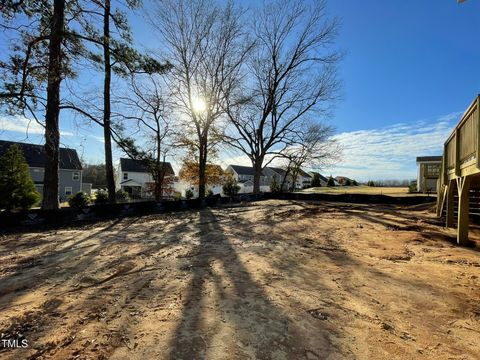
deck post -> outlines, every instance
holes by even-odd
[[[457,183],[458,195],[458,216],[457,239],[457,243],[460,245],[465,245],[468,243],[469,221],[469,197],[470,183],[471,177],[467,176],[465,177],[461,177],[456,179]]]
[[[447,186],[446,203],[446,228],[450,228],[454,226],[454,185],[452,181],[449,181]]]
[[[455,130],[455,134],[454,138],[455,144],[455,148],[454,167],[455,175],[457,176],[461,176],[460,169],[460,146],[459,135],[459,131],[458,126]]]

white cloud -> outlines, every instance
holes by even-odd
[[[96,141],[101,143],[105,143],[104,137],[102,136],[90,135],[90,137]]]
[[[12,116],[4,117],[0,118],[0,131],[6,131],[27,133],[34,134],[44,134],[44,128],[36,122],[32,120],[30,120],[25,117],[20,115]]]
[[[415,178],[416,165],[415,160],[417,156],[434,155],[441,155],[444,143],[461,114],[457,112],[442,116],[432,122],[423,121],[411,123],[402,123],[378,129],[345,132],[334,136],[343,148],[343,156],[339,163],[325,170],[329,173],[351,177],[361,180],[376,179],[410,179]]]
[[[334,136],[343,149],[341,160],[335,165],[321,170],[326,175],[343,175],[362,181],[373,179],[385,180],[390,179],[414,179],[416,175],[416,156],[441,155],[443,150],[443,145],[462,113],[457,112],[442,116],[432,121],[420,121],[409,123],[400,123],[377,129],[363,130],[344,132]],[[250,161],[246,155],[233,155],[223,157],[220,162],[224,167],[230,164],[234,164],[252,166]]]
[[[44,135],[44,128],[34,120],[29,119],[24,116],[20,115],[15,115],[13,116],[8,116],[0,117],[0,132],[6,131],[26,134],[33,135]],[[74,136],[73,132],[62,131],[59,133],[63,136]]]

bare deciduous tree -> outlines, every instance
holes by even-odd
[[[160,35],[168,51],[169,60],[173,65],[173,69],[170,73],[170,82],[173,91],[174,107],[183,119],[180,141],[190,150],[195,149],[199,166],[199,198],[204,198],[206,181],[205,174],[209,154],[220,139],[218,122],[225,113],[227,99],[239,85],[242,65],[250,47],[246,43],[241,18],[243,13],[231,3],[221,6],[209,0],[167,0],[163,1],[155,1],[155,8],[150,22]]]
[[[338,92],[339,84],[336,77],[336,65],[342,56],[338,51],[330,50],[337,34],[338,22],[327,18],[325,12],[325,2],[320,0],[308,4],[302,1],[274,0],[264,4],[264,8],[255,13],[253,27],[256,46],[248,61],[248,75],[243,94],[238,93],[234,99],[228,96],[227,114],[235,130],[228,138],[229,143],[249,157],[255,170],[254,183],[254,192],[259,193],[262,169],[285,149],[291,146],[306,116],[319,116],[326,111]]]
[[[149,169],[154,181],[153,191],[156,201],[162,201],[164,189],[171,185],[167,180],[165,163],[172,150],[173,121],[168,100],[170,94],[165,91],[158,76],[152,75],[146,75],[143,82],[138,80],[138,76],[132,76],[128,96],[117,97],[115,101],[124,110],[119,113],[112,113],[113,117],[122,119],[120,123],[125,125],[134,120],[139,133],[144,137],[144,141],[139,147],[139,142],[132,137],[121,136],[116,142],[131,158],[142,161]],[[123,134],[122,129],[118,129],[116,133]]]
[[[307,125],[298,131],[292,145],[284,150],[282,156],[285,160],[285,173],[280,188],[283,189],[288,178],[291,182],[291,191],[295,190],[295,186],[303,167],[314,168],[321,168],[325,166],[330,165],[337,160],[340,155],[341,149],[338,143],[332,138],[333,132],[333,127],[317,123],[313,123]]]

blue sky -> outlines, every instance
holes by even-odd
[[[339,68],[339,73],[343,82],[342,99],[336,105],[335,113],[327,120],[337,128],[336,138],[344,148],[342,161],[332,167],[322,170],[328,174],[350,176],[360,180],[377,179],[406,179],[415,177],[415,156],[441,154],[442,144],[465,109],[480,91],[480,49],[478,43],[480,16],[480,0],[470,0],[460,5],[454,0],[329,0],[328,5],[328,15],[341,17],[342,25],[337,45],[346,55]],[[101,141],[102,129],[73,126],[71,119],[62,119],[62,143],[66,146],[74,147],[90,162],[102,162],[103,145]],[[0,139],[25,140],[25,119],[2,117],[0,121]],[[142,19],[132,17],[132,25],[136,39],[146,48],[157,48],[158,42],[146,28]],[[223,165],[233,162],[247,163],[247,159],[231,152],[225,152],[220,160]],[[41,129],[31,126],[28,141],[41,143]],[[115,157],[121,156],[120,152],[116,151]]]

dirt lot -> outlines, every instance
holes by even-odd
[[[3,236],[0,241],[0,329],[3,339],[27,339],[29,348],[0,350],[0,358],[6,359],[370,359],[478,359],[480,355],[480,248],[460,248],[451,244],[454,232],[445,232],[427,207],[303,203],[271,200],[237,206],[110,221],[76,228]]]

